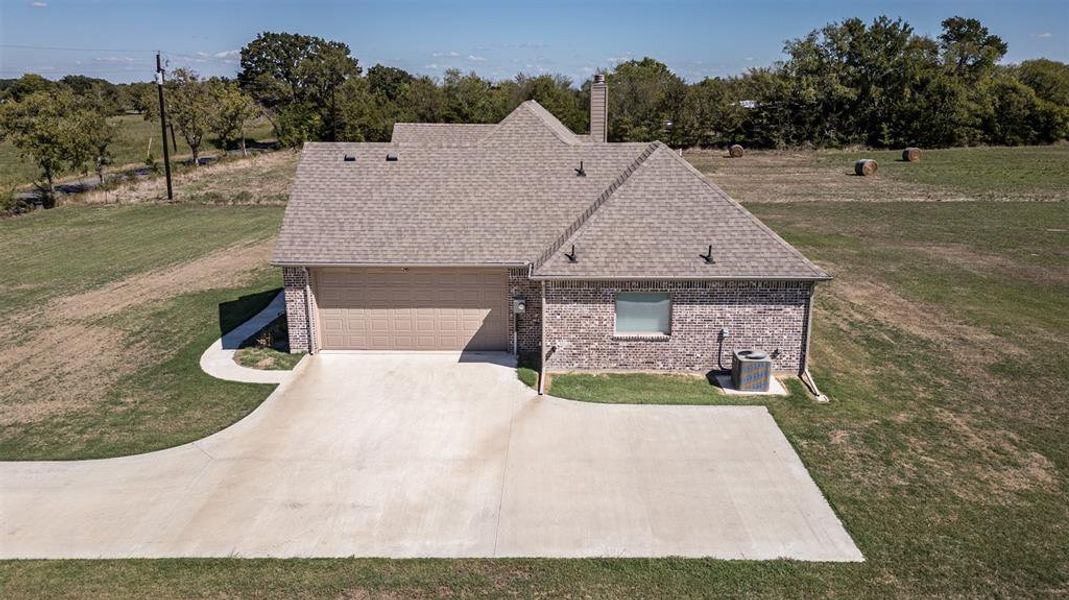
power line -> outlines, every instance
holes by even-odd
[[[57,51],[97,52],[141,53],[155,54],[157,50],[133,49],[101,48],[58,47],[15,44],[0,44],[0,48],[11,48],[36,50]]]
[[[154,54],[161,52],[160,50],[110,48],[59,47],[15,44],[0,44],[0,48],[27,49],[33,50],[56,51],[95,52],[133,53]],[[183,58],[208,61],[215,60],[219,60],[230,57],[218,56],[214,54],[203,53],[195,54],[163,51],[164,57]]]

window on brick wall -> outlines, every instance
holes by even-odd
[[[649,293],[621,292],[616,295],[615,306],[615,333],[622,335],[666,335],[670,334],[671,310],[671,300],[668,293]]]

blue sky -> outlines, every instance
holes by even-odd
[[[562,73],[576,80],[587,79],[593,71],[633,57],[654,56],[691,82],[712,75],[730,75],[780,59],[783,42],[829,22],[857,15],[868,20],[879,14],[904,17],[918,32],[937,35],[941,19],[954,15],[977,17],[1010,45],[1007,63],[1041,56],[1069,62],[1069,0],[1023,0],[797,1],[793,0],[655,1],[469,1],[394,0],[390,1],[286,0],[0,0],[0,77],[16,77],[29,70],[52,78],[75,72],[120,81],[151,80],[154,49],[162,49],[172,66],[189,66],[206,75],[231,75],[237,71],[237,50],[263,30],[299,32],[345,41],[364,67],[379,62],[438,77],[451,66],[495,79],[509,78],[517,73]]]

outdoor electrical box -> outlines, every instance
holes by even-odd
[[[525,298],[521,297],[514,297],[512,300],[513,313],[519,315],[524,314],[526,307],[526,302]]]

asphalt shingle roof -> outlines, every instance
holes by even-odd
[[[304,147],[272,262],[281,265],[532,265],[535,278],[765,278],[820,279],[828,276],[701,175],[673,151],[660,143],[592,143],[587,136],[575,135],[535,102],[526,102],[496,126],[397,124],[392,143],[308,143]],[[713,245],[713,265],[698,257]],[[577,260],[573,263],[563,255],[575,245]],[[386,161],[386,153],[396,153],[397,161]],[[582,160],[585,177],[575,173]]]
[[[400,145],[470,145],[476,143],[494,129],[498,124],[456,124],[434,123],[396,123],[393,128],[391,142]]]

